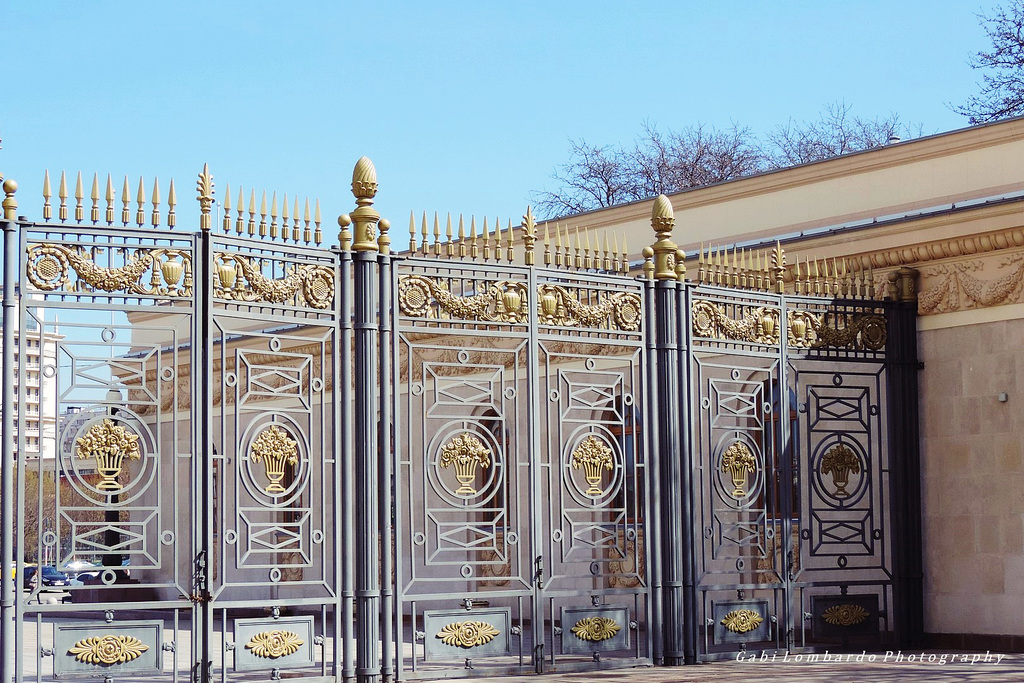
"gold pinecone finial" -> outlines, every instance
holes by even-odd
[[[676,263],[676,257],[677,246],[671,239],[672,233],[675,223],[674,211],[670,201],[665,195],[661,194],[655,200],[652,210],[651,225],[655,233],[656,243],[651,247],[654,253],[654,280],[677,280]]]

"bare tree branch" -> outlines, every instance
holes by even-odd
[[[538,214],[552,218],[584,212],[741,177],[755,173],[823,159],[886,144],[894,134],[909,138],[921,135],[921,129],[902,124],[895,113],[883,118],[866,119],[851,115],[851,106],[839,101],[826,106],[817,120],[808,122],[790,121],[768,133],[764,142],[758,141],[750,130],[735,123],[725,130],[699,124],[662,134],[652,122],[645,122],[631,147],[590,145],[583,140],[570,140],[569,161],[559,167],[552,176],[559,186],[556,190],[534,193]]]
[[[980,93],[969,98],[964,105],[952,106],[953,110],[967,117],[971,124],[981,124],[1024,113],[1024,0],[1011,0],[1007,7],[997,7],[991,16],[977,15],[992,45],[992,51],[980,51],[968,62],[973,69],[986,70],[979,85]]]

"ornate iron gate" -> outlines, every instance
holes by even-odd
[[[19,585],[31,562],[84,573],[72,586],[50,571],[20,593],[3,572],[0,677],[222,681],[291,676],[313,681],[403,679],[694,662],[749,650],[863,646],[914,641],[922,633],[915,329],[911,270],[891,273],[888,301],[876,301],[872,273],[787,267],[782,249],[750,259],[702,253],[696,281],[686,281],[683,255],[670,240],[674,219],[668,198],[658,197],[651,220],[657,241],[644,252],[643,278],[630,277],[626,248],[569,247],[569,234],[542,235],[528,210],[519,229],[469,230],[412,234],[410,253],[392,257],[388,224],[374,210],[376,172],[364,157],[352,173],[357,209],[340,217],[339,247],[322,249],[319,206],[311,213],[225,199],[215,236],[212,179],[205,168],[198,181],[199,230],[177,231],[173,182],[164,227],[158,187],[148,209],[140,180],[134,213],[126,180],[119,221],[113,185],[76,188],[73,208],[62,176],[56,224],[46,178],[42,224],[17,218],[16,184],[6,181],[4,203],[2,556],[14,559]]]
[[[313,224],[320,242],[320,217],[295,212],[262,209],[258,236],[254,197],[251,201],[247,235],[241,200],[234,217],[224,201],[224,237],[212,234],[213,180],[205,168],[198,181],[199,231],[177,230],[173,182],[163,206],[156,186],[148,208],[140,181],[136,211],[125,188],[119,222],[110,179],[103,209],[98,180],[93,181],[89,222],[80,177],[72,222],[62,176],[58,224],[52,221],[48,178],[44,190],[44,224],[12,220],[13,188],[9,187],[5,235],[4,344],[5,356],[4,455],[17,463],[12,504],[18,532],[15,573],[25,592],[15,601],[10,640],[21,654],[12,673],[17,681],[47,678],[181,680],[276,678],[289,668],[308,680],[335,680],[342,675],[342,643],[354,642],[341,614],[353,608],[342,596],[340,547],[342,458],[352,461],[351,449],[342,449],[340,407],[352,401],[348,387],[334,386],[341,350],[340,301],[352,285],[342,279],[340,262],[351,256],[311,245]],[[39,565],[34,583],[28,582],[29,560]]]
[[[834,646],[860,642],[876,647],[890,638],[894,571],[891,543],[889,415],[885,354],[887,320],[885,304],[790,296],[701,286],[689,290],[689,366],[692,399],[689,403],[695,491],[694,523],[699,655],[733,655],[737,648],[786,650],[826,644]]]
[[[395,269],[395,453],[397,569],[396,622],[402,626],[398,675],[449,676],[456,670],[506,672],[576,668],[650,661],[650,586],[646,572],[649,469],[641,409],[645,403],[644,283],[615,274],[505,264],[500,242],[494,263],[473,263],[479,249],[475,234],[456,245],[436,245],[434,255],[399,261]],[[613,266],[607,251],[604,263],[585,264],[590,271]],[[537,237],[529,214],[523,229]]]

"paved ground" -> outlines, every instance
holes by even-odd
[[[786,662],[780,656],[774,661],[727,661],[684,667],[660,667],[566,674],[548,674],[532,677],[461,679],[483,683],[620,683],[640,681],[651,683],[699,682],[734,683],[759,680],[772,680],[797,683],[824,681],[831,683],[858,683],[864,681],[890,681],[930,683],[934,681],[997,682],[1024,682],[1024,654],[1002,655],[989,653],[987,663],[984,652],[957,652],[924,651],[924,661],[919,660],[923,652],[902,652],[903,658],[896,662],[897,652],[887,658],[884,652],[875,654],[875,661],[849,661],[822,661],[808,663],[805,656],[798,662],[792,654]]]

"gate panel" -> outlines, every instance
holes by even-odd
[[[605,660],[649,661],[649,591],[646,574],[647,473],[640,400],[643,396],[643,284],[627,278],[552,272],[538,269],[412,259],[398,262],[395,272],[396,511],[397,585],[396,617],[404,625],[402,671],[424,676],[523,671],[555,666],[561,669],[592,667]]]
[[[793,587],[794,647],[821,645],[874,646],[892,639],[893,567],[889,506],[891,449],[887,445],[888,424],[886,346],[887,326],[886,308],[875,305],[862,306],[789,299],[787,317],[792,333],[788,336],[789,390],[796,416],[793,459],[800,473],[794,521]],[[827,335],[829,328],[845,331],[837,335]]]
[[[691,437],[695,492],[695,519],[698,652],[705,657],[734,652],[742,643],[749,648],[782,648],[785,636],[787,574],[785,561],[788,538],[788,464],[779,455],[786,432],[780,400],[783,372],[780,339],[781,304],[778,297],[698,287],[690,292],[690,331]]]
[[[647,497],[648,475],[642,411],[644,407],[643,285],[630,279],[542,271],[538,272],[539,313],[538,380],[540,450],[537,454],[540,479],[537,499],[538,555],[544,559],[539,586],[547,663],[561,670],[593,666],[595,661],[650,659],[648,627],[650,611],[645,521],[649,512]]]
[[[531,283],[529,270],[511,267],[500,269],[414,260],[395,263],[396,360],[395,365],[396,491],[397,595],[396,606],[400,635],[401,671],[440,675],[453,668],[514,671],[532,664],[533,563],[531,548],[531,446],[529,373],[532,366],[530,323]]]
[[[17,419],[19,528],[17,577],[26,577],[26,560],[70,573],[90,569],[73,582],[45,576],[18,600],[16,619],[19,651],[35,655],[19,658],[19,677],[82,676],[101,662],[110,676],[147,674],[160,681],[191,669],[195,654],[189,634],[195,617],[190,599],[195,589],[193,560],[195,543],[190,511],[196,501],[193,476],[198,442],[190,410],[197,390],[188,371],[195,351],[196,298],[193,271],[197,248],[193,236],[160,231],[24,225],[21,232],[21,272],[17,378],[19,405]],[[129,655],[107,663],[96,642],[118,643]],[[47,443],[57,446],[52,458],[43,453]]]
[[[213,303],[209,341],[212,359],[213,520],[212,525],[211,600],[224,637],[235,644],[223,657],[222,668],[235,671],[303,669],[306,676],[333,673],[339,657],[330,625],[337,622],[339,601],[337,531],[340,514],[338,499],[338,409],[344,396],[335,394],[338,317],[335,297],[339,287],[337,255],[327,250],[293,248],[239,239],[213,238],[210,271]],[[289,642],[281,652],[260,645],[276,633]]]

